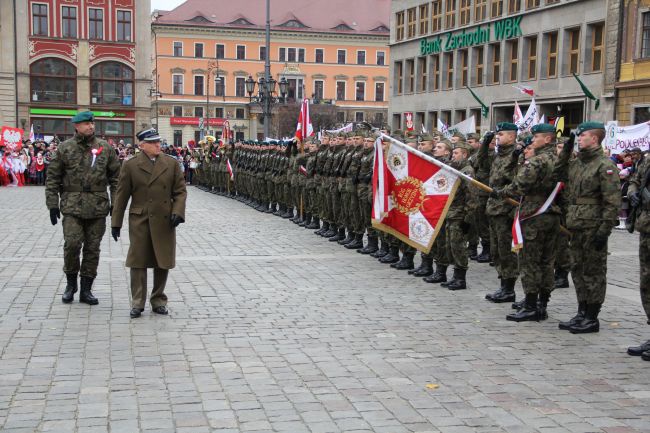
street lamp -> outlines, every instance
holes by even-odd
[[[265,137],[269,137],[269,121],[272,114],[271,105],[285,102],[287,92],[288,82],[284,76],[279,83],[280,96],[273,96],[276,92],[275,87],[278,82],[274,78],[270,77],[267,79],[260,77],[257,83],[250,75],[245,81],[246,90],[249,96],[250,103],[256,103],[260,105],[262,109],[262,117],[264,124]],[[254,96],[256,84],[258,89],[257,96]]]
[[[206,136],[209,129],[210,107],[209,108],[210,96],[210,83],[213,71],[216,70],[217,76],[215,77],[216,81],[220,81],[223,77],[219,77],[219,64],[218,60],[209,60],[207,67],[207,85],[206,89],[207,93],[206,100],[206,120],[205,124]]]

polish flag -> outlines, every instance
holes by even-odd
[[[234,180],[234,172],[231,164],[229,159],[227,159],[227,164],[226,162],[227,169],[229,173],[230,177],[230,180]]]
[[[564,182],[558,182],[549,196],[539,209],[538,209],[532,214],[524,218],[520,218],[519,213],[519,208],[517,211],[514,218],[512,228],[512,246],[511,251],[517,252],[524,247],[524,240],[521,227],[521,222],[539,215],[547,211],[554,201],[559,193],[564,187]]]
[[[525,94],[531,97],[533,97],[535,96],[533,88],[527,86],[521,85],[513,85],[514,88],[518,90],[523,94]]]
[[[309,112],[309,100],[306,98],[302,100],[300,111],[295,137],[302,142],[307,138],[314,135],[313,127],[310,119]]]
[[[299,169],[299,173],[306,177],[307,177],[308,173],[306,167],[304,165],[300,165]]]

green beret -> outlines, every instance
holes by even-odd
[[[532,134],[541,133],[555,133],[556,131],[555,126],[550,124],[545,123],[541,123],[536,125],[535,125],[531,128],[531,132]]]
[[[72,123],[90,122],[94,122],[94,116],[92,112],[90,111],[85,111],[83,112],[77,113],[71,120]]]
[[[470,152],[473,150],[472,146],[467,143],[466,142],[461,140],[461,141],[458,142],[454,144],[454,149],[458,148],[466,150],[469,152]]]
[[[498,124],[497,123],[496,132],[505,131],[512,131],[517,132],[518,128],[516,124],[508,122],[502,122]]]
[[[582,134],[584,132],[590,130],[595,130],[599,129],[601,130],[605,130],[605,127],[603,123],[599,122],[585,122],[580,124],[579,124],[576,130],[576,135],[578,136]]]

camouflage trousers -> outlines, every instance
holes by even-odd
[[[468,269],[467,235],[463,231],[461,227],[462,220],[448,220],[445,222],[446,240],[446,250],[449,261],[456,269]]]
[[[475,198],[476,202],[476,208],[472,210],[473,219],[468,239],[470,245],[475,246],[479,245],[479,239],[484,245],[490,243],[490,232],[488,218],[485,212],[488,196],[478,196]]]
[[[554,289],[554,266],[556,251],[556,244],[559,228],[559,216],[555,214],[545,214],[521,222],[524,242],[519,261],[522,285],[525,294],[551,293]]]
[[[512,229],[513,217],[504,215],[490,216],[489,222],[490,230],[490,237],[491,255],[494,262],[498,275],[503,279],[517,278],[519,273],[518,268],[518,259],[516,254],[512,252]]]
[[[106,218],[84,219],[68,215],[64,215],[62,221],[64,240],[64,262],[63,271],[67,274],[74,274],[78,273],[82,276],[96,278],[100,254],[100,244],[106,230]],[[80,265],[80,255],[83,250],[83,259]]]
[[[642,304],[648,320],[648,324],[650,324],[650,233],[640,233],[639,249],[640,269],[641,270],[640,281],[640,291]]]
[[[341,209],[341,199],[340,194],[338,190],[338,182],[335,177],[330,182],[329,194],[330,196],[328,200],[331,205],[330,212],[331,223],[337,224],[340,217]]]
[[[559,232],[557,237],[555,249],[556,253],[555,269],[564,271],[569,272],[571,268],[571,255],[569,249],[569,237],[567,234]]]
[[[601,304],[605,301],[606,289],[607,261],[607,245],[600,251],[595,250],[593,246],[593,238],[598,228],[591,228],[589,229],[572,229],[572,236],[570,244],[570,249],[573,263],[571,273],[572,278],[575,288],[578,302],[586,302],[589,304]]]
[[[422,253],[421,256],[423,258],[432,258],[437,265],[444,266],[448,266],[450,262],[450,258],[447,251],[447,244],[446,225],[446,221],[442,226],[435,240],[429,253]]]
[[[359,210],[360,226],[361,230],[360,233],[367,229],[369,234],[373,233],[372,232],[371,220],[372,204],[372,187],[368,184],[357,184],[357,197],[359,204]]]

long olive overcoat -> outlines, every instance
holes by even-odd
[[[175,267],[175,252],[176,246],[175,231],[170,222],[171,215],[176,214],[185,220],[186,190],[184,178],[178,162],[173,158],[163,154],[159,155],[154,165],[144,152],[140,152],[137,156],[125,162],[121,170],[112,215],[112,227],[121,227],[127,204],[131,198],[129,210],[129,231],[130,245],[125,266],[133,268],[152,268],[171,269]]]

